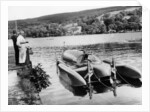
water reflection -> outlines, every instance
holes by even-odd
[[[82,97],[86,95],[87,95],[88,91],[87,86],[82,86],[74,87],[70,85],[69,84],[68,80],[70,79],[65,80],[67,79],[61,76],[63,75],[60,75],[59,78],[62,85],[68,90],[74,94],[74,96],[82,96]],[[109,92],[112,90],[112,87],[109,81],[107,81],[100,83],[101,82],[96,82],[92,83],[93,89],[94,90],[93,93],[96,94],[102,93]],[[140,79],[134,79],[123,77],[125,79],[123,79],[118,76],[117,79],[118,79],[122,82],[116,86],[119,87],[120,87],[124,85],[134,88],[138,88],[142,86],[142,83]]]

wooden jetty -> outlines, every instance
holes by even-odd
[[[8,71],[13,70],[23,69],[25,67],[23,66],[17,66],[15,63],[15,57],[14,48],[12,47],[8,47]],[[25,65],[28,65],[32,67],[31,61],[30,58],[29,50],[27,47],[27,55]]]

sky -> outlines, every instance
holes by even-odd
[[[73,12],[85,10],[90,9],[102,8],[102,6],[76,6],[70,7],[72,6],[58,6],[60,7],[56,6],[9,6],[8,9],[8,20],[13,20],[24,19],[37,17],[53,14],[62,13],[69,12]]]

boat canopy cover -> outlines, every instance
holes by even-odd
[[[63,53],[62,58],[63,60],[69,62],[81,63],[85,63],[88,58],[92,63],[101,63],[102,62],[99,58],[94,55],[90,54],[91,55],[86,54],[85,51],[79,50],[67,50]]]
[[[80,50],[67,50],[63,53],[62,58],[64,61],[73,62],[78,62],[79,60],[77,59],[82,58],[85,56],[85,52]]]

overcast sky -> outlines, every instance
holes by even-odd
[[[8,10],[8,20],[11,20],[24,19],[38,17],[46,15],[61,13],[68,12],[72,12],[85,10],[90,9],[102,8],[102,6],[83,6],[85,7],[78,6],[68,7],[70,6],[64,7],[66,6],[48,6],[50,7],[46,6],[31,6],[33,7],[29,6],[12,6],[10,7],[9,5]]]

